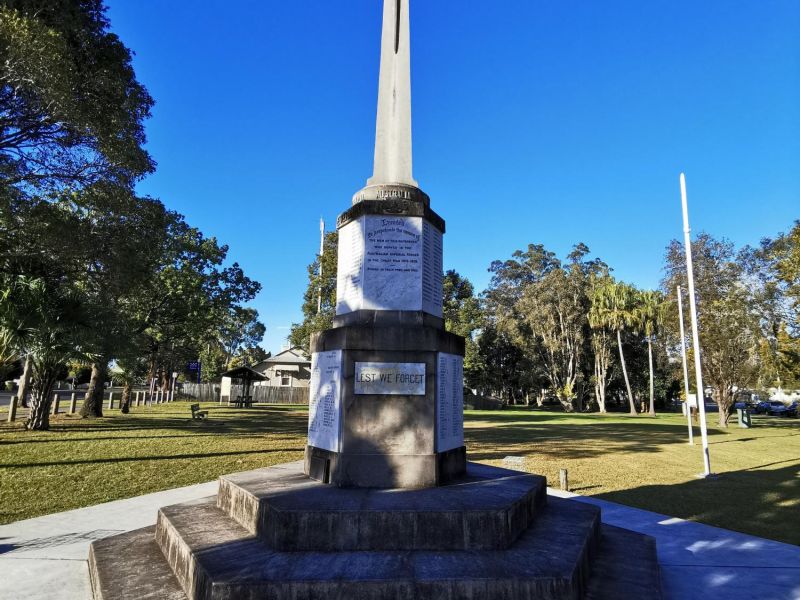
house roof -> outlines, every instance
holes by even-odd
[[[259,370],[268,368],[277,364],[294,365],[310,365],[311,361],[301,348],[294,347],[283,351],[253,366],[254,369]]]
[[[237,367],[222,374],[221,377],[228,377],[232,379],[249,379],[252,381],[263,381],[269,379],[265,375],[249,367]]]

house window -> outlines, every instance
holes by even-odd
[[[281,385],[284,386],[289,386],[290,384],[290,376],[286,374],[282,374],[281,377]]]

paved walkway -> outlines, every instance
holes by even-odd
[[[662,573],[664,600],[800,600],[800,547],[771,541],[603,501],[550,490],[553,495],[568,497],[600,506],[604,522],[648,534],[656,538]],[[87,564],[88,547],[92,540],[154,524],[158,507],[214,495],[218,484],[214,481],[51,515],[0,526],[0,600],[89,600],[91,596]]]

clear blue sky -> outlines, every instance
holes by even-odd
[[[643,287],[659,284],[665,245],[681,235],[678,173],[686,171],[693,229],[727,237],[741,245],[787,230],[800,213],[800,1],[713,1],[411,0],[412,74],[415,176],[447,223],[444,264],[469,277],[480,291],[488,284],[488,265],[531,243],[542,243],[562,256],[579,240],[613,267],[617,276]],[[268,328],[264,347],[278,351],[292,321],[298,321],[307,265],[317,251],[319,216],[331,227],[372,171],[381,9],[381,0],[146,1],[108,0],[113,28],[134,52],[137,75],[157,101],[148,125],[148,147],[159,167],[138,189],[186,215],[189,222],[231,246],[229,256],[265,286],[254,304]]]

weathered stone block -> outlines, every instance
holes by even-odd
[[[221,477],[217,505],[239,524],[268,542],[272,548],[283,551],[402,550],[440,550],[507,549],[529,527],[546,502],[546,482],[543,477],[470,463],[466,477],[450,485],[416,490],[338,489],[301,477],[300,465],[293,471],[283,471],[276,477],[270,468]]]

